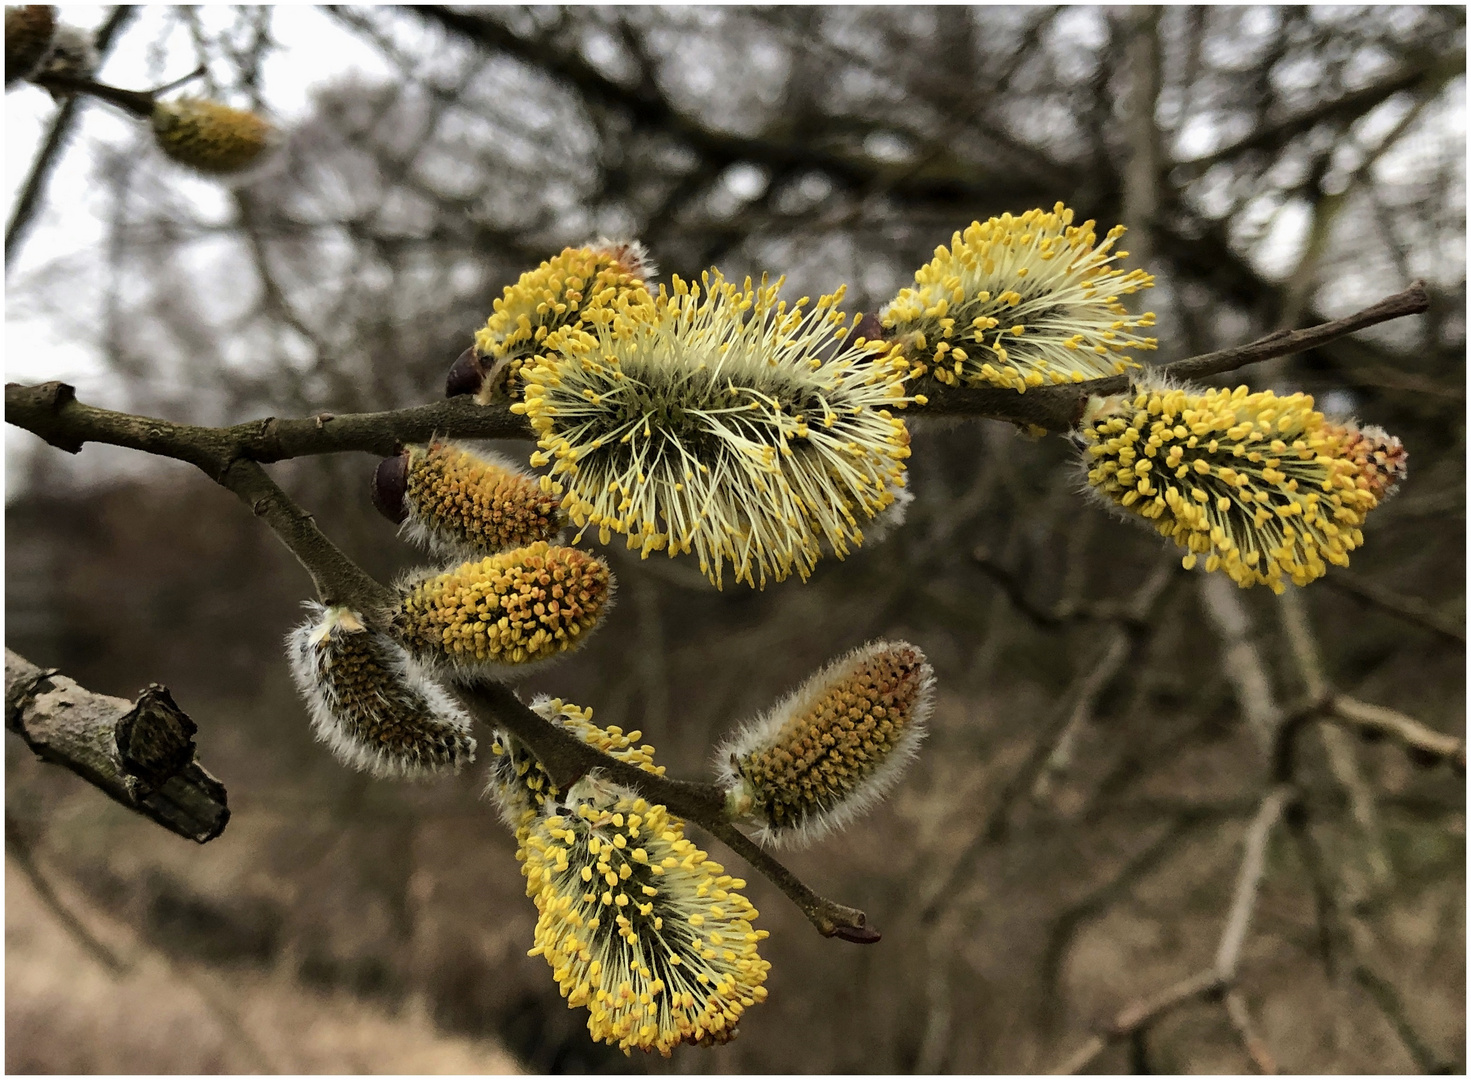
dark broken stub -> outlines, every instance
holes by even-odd
[[[408,475],[408,451],[405,449],[395,456],[383,459],[375,470],[371,491],[373,505],[386,518],[396,524],[401,524],[406,518],[408,513],[405,500]]]
[[[857,927],[849,926],[840,926],[835,928],[832,936],[848,942],[859,944],[874,944],[881,940],[881,932],[866,926]]]
[[[446,397],[450,398],[477,393],[482,385],[484,373],[480,358],[473,346],[463,351],[449,370],[446,380]]]

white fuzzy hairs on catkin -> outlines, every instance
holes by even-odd
[[[418,779],[461,768],[475,759],[470,717],[397,643],[384,634],[367,629],[361,617],[345,607],[330,608],[309,601],[310,619],[286,636],[287,651],[293,678],[309,709],[313,733],[344,765],[383,779]],[[354,658],[342,650],[348,642],[360,652],[356,669],[348,662]]]
[[[763,817],[756,806],[745,821],[758,826],[754,835],[763,846],[778,848],[802,848],[842,829],[874,807],[896,786],[926,735],[928,721],[933,709],[935,684],[933,671],[920,650],[904,641],[874,641],[853,650],[827,664],[762,715],[748,722],[716,748],[714,761],[718,781],[733,798],[751,786],[738,770],[738,762],[775,745],[789,719],[809,714],[829,691],[852,675],[864,663],[884,653],[910,650],[919,658],[918,689],[900,735],[876,767],[851,790],[806,815],[800,822],[778,826]]]

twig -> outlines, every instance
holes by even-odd
[[[62,103],[33,162],[6,227],[4,259],[7,271],[22,248],[53,172],[80,113],[84,99],[78,96],[68,96]],[[99,61],[106,56],[114,40],[136,13],[136,6],[123,5],[115,7],[93,38]]]
[[[110,948],[100,940],[62,900],[37,862],[31,843],[7,809],[5,816],[5,841],[6,853],[26,877],[42,902],[80,947],[114,976],[124,974],[129,966]]]
[[[1299,330],[1275,332],[1253,342],[1185,359],[1154,369],[1180,381],[1198,379],[1231,371],[1247,365],[1315,348],[1367,327],[1429,310],[1430,302],[1423,281],[1415,281],[1408,288],[1347,317]],[[926,391],[929,401],[920,413],[965,414],[1039,426],[1050,431],[1066,431],[1077,424],[1089,396],[1123,393],[1130,385],[1131,375],[1121,375],[1067,386],[1039,387],[1022,393],[996,388],[944,387]]]
[[[1408,1010],[1392,985],[1360,961],[1353,970],[1353,978],[1368,994],[1394,1029],[1401,1042],[1415,1062],[1417,1071],[1427,1074],[1448,1073],[1455,1071],[1451,1064],[1438,1057],[1410,1022]]]
[[[1192,1001],[1205,998],[1220,991],[1220,982],[1215,970],[1207,969],[1180,981],[1150,997],[1144,998],[1122,1009],[1103,1031],[1090,1037],[1088,1042],[1052,1072],[1056,1075],[1076,1074],[1088,1066],[1113,1043],[1129,1037],[1148,1027],[1173,1010]]]
[[[1239,966],[1241,953],[1255,910],[1266,868],[1266,853],[1271,834],[1280,819],[1294,792],[1286,785],[1278,785],[1264,798],[1256,815],[1247,831],[1242,859],[1232,905],[1216,953],[1215,968],[1224,986],[1234,983]]]
[[[193,737],[197,726],[173,702],[166,689],[155,685],[144,691],[135,702],[86,691],[70,679],[34,665],[7,648],[5,658],[6,727],[17,733],[40,759],[66,767],[122,805],[187,838],[202,844],[220,835],[230,818],[224,786],[196,761]]]
[[[1256,1030],[1243,994],[1238,989],[1232,988],[1225,994],[1224,1003],[1227,1014],[1255,1068],[1259,1073],[1269,1075],[1277,1073],[1278,1069],[1275,1059]]]
[[[546,721],[520,701],[510,687],[489,681],[458,689],[461,697],[471,712],[488,724],[506,729],[527,744],[560,789],[594,769],[705,828],[781,889],[803,912],[821,934],[859,943],[878,941],[879,933],[867,927],[865,913],[822,897],[797,879],[787,868],[725,820],[724,795],[720,786],[665,778],[605,755],[568,732]]]
[[[1419,598],[1401,595],[1377,582],[1340,570],[1324,577],[1323,582],[1338,591],[1353,596],[1386,612],[1458,644],[1464,646],[1467,640],[1464,626],[1439,614],[1432,605]]]
[[[317,454],[358,451],[388,456],[404,443],[423,441],[435,434],[467,438],[533,438],[529,424],[505,405],[481,406],[464,397],[396,411],[283,419],[271,418],[223,428],[189,425],[98,408],[76,401],[74,389],[60,382],[35,386],[6,384],[6,420],[71,453],[89,441],[118,445],[198,464],[201,458],[223,465],[241,457],[264,463]],[[1068,386],[1036,388],[1024,394],[998,389],[946,388],[934,390],[923,412],[960,414],[1040,426],[1057,432],[1074,426],[1089,395],[1118,393],[1128,388],[1128,375]],[[1319,345],[1371,325],[1427,310],[1429,301],[1422,283],[1418,283],[1352,316],[1308,329],[1274,334],[1253,343],[1180,361],[1159,369],[1180,378],[1199,378]]]
[[[1371,704],[1340,694],[1333,696],[1323,719],[1350,727],[1363,734],[1391,737],[1401,742],[1416,760],[1427,765],[1443,760],[1464,775],[1466,767],[1466,744],[1464,739],[1434,730],[1411,717],[1386,707]]]
[[[1111,1022],[1054,1071],[1058,1074],[1074,1074],[1091,1064],[1109,1045],[1142,1032],[1168,1012],[1193,1000],[1205,999],[1229,990],[1234,984],[1239,966],[1240,954],[1250,928],[1265,872],[1265,855],[1270,836],[1293,796],[1293,788],[1278,784],[1264,798],[1247,832],[1237,884],[1212,966],[1178,982],[1153,995],[1144,997],[1120,1011]]]

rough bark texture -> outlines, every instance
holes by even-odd
[[[41,669],[8,649],[5,658],[6,727],[19,734],[40,759],[66,767],[120,803],[180,835],[202,844],[220,835],[230,817],[224,785],[197,762],[193,738],[198,726],[175,704],[166,688],[151,684],[134,702],[89,691],[53,670]]]

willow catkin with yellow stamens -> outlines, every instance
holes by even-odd
[[[758,913],[740,891],[746,882],[732,877],[684,836],[684,822],[628,790],[590,776],[572,786],[566,812],[534,819],[522,844],[523,871],[539,912],[531,955],[544,955],[570,1008],[587,1007],[590,1036],[625,1050],[656,1050],[667,1057],[681,1043],[709,1044],[729,1041],[745,1009],[765,999],[769,963],[758,956],[757,943],[768,935],[751,927]]]
[[[1154,315],[1131,316],[1117,298],[1154,285],[1152,276],[1139,269],[1126,272],[1111,265],[1128,254],[1111,250],[1125,229],[1117,225],[1099,243],[1091,220],[1074,227],[1072,211],[1058,202],[1051,213],[1038,209],[976,222],[935,251],[935,258],[916,272],[914,285],[903,289],[881,313],[881,322],[917,377],[927,376],[949,385],[1009,387],[1022,394],[1029,387],[1077,382],[1113,375],[1137,366],[1126,350],[1156,348],[1156,340],[1134,332],[1154,325]]]
[[[923,739],[933,700],[934,675],[920,650],[905,642],[880,642],[868,644],[838,659],[809,678],[801,688],[717,749],[717,766],[726,789],[728,810],[738,819],[760,826],[760,840],[774,845],[805,844],[843,826],[866,811],[895,785]]]
[[[538,478],[498,455],[479,453],[451,441],[437,440],[425,447],[415,446],[404,450],[402,494],[393,510],[404,523],[401,532],[406,538],[432,551],[464,557],[485,555],[558,538],[566,521],[559,507],[558,491],[543,491]],[[390,508],[379,505],[391,517]]]
[[[470,735],[470,719],[443,689],[412,663],[402,648],[386,635],[369,629],[360,615],[348,608],[307,604],[313,616],[286,639],[293,677],[310,710],[314,733],[343,764],[379,777],[416,778],[444,771],[456,771],[474,759],[475,741]]]
[[[495,800],[507,825],[516,831],[518,843],[524,843],[531,816],[553,813],[561,793],[530,750],[513,735],[498,730],[492,735],[491,762],[485,793]],[[600,751],[657,776],[663,776],[666,768],[653,764],[654,747],[639,743],[643,733],[637,730],[625,733],[617,726],[603,728],[593,723],[593,710],[543,695],[532,701],[530,708],[549,722],[561,727]]]
[[[604,561],[580,550],[540,542],[465,564],[443,573],[430,571],[401,585],[392,629],[411,654],[424,662],[477,673],[517,669],[570,652],[585,642],[605,614],[612,599],[613,577]]]
[[[1403,449],[1390,437],[1331,422],[1313,408],[1313,398],[1300,393],[1282,397],[1270,391],[1184,389],[1152,375],[1138,381],[1128,394],[1090,399],[1081,428],[1088,489],[1109,508],[1149,520],[1159,532],[1187,551],[1182,563],[1189,569],[1204,554],[1206,571],[1224,570],[1241,588],[1264,584],[1279,594],[1288,582],[1301,586],[1326,574],[1328,564],[1348,565],[1350,552],[1362,544],[1364,518],[1403,470]]]
[[[253,113],[207,100],[187,98],[155,104],[152,120],[155,142],[168,157],[200,172],[213,175],[226,175],[243,171],[256,163],[271,146],[275,138],[275,129],[270,123]]]
[[[524,274],[495,301],[492,314],[475,336],[474,350],[483,373],[498,364],[505,364],[504,377],[481,386],[478,379],[472,380],[482,405],[504,384],[517,393],[522,365],[539,352],[556,349],[565,337],[587,331],[618,316],[642,317],[653,308],[646,284],[655,272],[643,246],[637,242],[601,239],[585,246],[568,248]],[[469,387],[465,373],[451,378],[448,390],[453,396],[457,387]]]
[[[906,425],[893,413],[911,401],[883,343],[849,339],[846,316],[837,308],[843,292],[790,306],[778,297],[781,283],[737,287],[712,270],[695,286],[674,278],[672,290],[660,289],[652,318],[611,318],[587,333],[568,337],[524,367],[525,399],[510,408],[527,416],[540,440],[532,465],[551,464],[551,475],[567,489],[562,504],[577,527],[595,528],[604,544],[617,532],[641,552],[694,553],[708,579],[721,588],[727,561],[736,580],[757,588],[795,573],[805,580],[826,550],[841,558],[866,538],[865,530],[900,498],[909,449]]]

